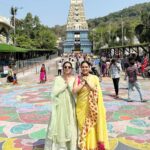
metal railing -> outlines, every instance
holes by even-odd
[[[47,56],[43,56],[41,57],[35,58],[24,60],[19,60],[15,61],[15,65],[12,66],[13,70],[17,73],[18,73],[22,72],[24,74],[25,71],[31,68],[35,68],[36,75],[38,72],[39,74],[39,66],[44,63],[46,62],[44,61],[50,60],[57,57],[59,55],[57,54],[52,54],[54,55],[49,55],[48,59]],[[4,76],[4,73],[2,72],[0,72],[0,77]],[[1,70],[3,70],[3,66],[4,64],[1,66]],[[49,73],[49,68],[47,68],[47,69]]]

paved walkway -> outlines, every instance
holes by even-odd
[[[56,62],[54,62],[60,58],[46,62],[46,65],[50,67],[50,71],[48,73],[48,81],[44,84],[39,84],[39,75],[35,73],[36,67],[30,70],[23,75],[19,74],[19,84],[15,86],[10,84],[6,84],[0,85],[0,150],[42,150],[43,148],[47,125],[51,112],[51,99],[50,101],[49,96],[51,89],[53,80],[56,73]],[[127,83],[123,80],[121,80],[120,85],[120,98],[116,100],[113,96],[114,92],[111,79],[108,78],[104,78],[101,84],[103,92],[105,104],[107,111],[107,119],[110,142],[111,150],[149,150],[150,148],[150,110],[150,101],[143,103],[139,102],[139,99],[135,90],[133,93],[133,97],[136,102],[126,102],[127,98],[127,90],[124,88],[127,87]],[[149,89],[150,80],[144,80],[140,79],[141,85],[145,99],[150,100],[150,87]]]

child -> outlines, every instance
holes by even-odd
[[[141,102],[146,102],[146,100],[143,100],[143,98],[140,87],[139,83],[137,81],[137,75],[139,75],[138,70],[138,68],[134,65],[135,61],[134,58],[130,58],[129,61],[130,66],[128,67],[126,71],[126,75],[128,76],[128,102],[132,102],[133,100],[130,99],[130,95],[132,90],[133,92],[133,88],[134,86],[137,90],[140,96]]]
[[[16,73],[14,73],[13,80],[13,85],[18,84],[17,79]]]
[[[12,68],[12,66],[10,64],[9,67],[7,78],[7,81],[8,83],[13,82],[13,73],[14,75]]]

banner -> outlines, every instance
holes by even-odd
[[[3,72],[4,74],[8,74],[9,67],[7,66],[3,66]]]

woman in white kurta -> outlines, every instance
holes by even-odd
[[[73,84],[75,79],[71,74],[72,72],[72,64],[68,61],[63,64],[63,76],[59,76],[55,79],[51,95],[52,103],[52,114],[50,119],[49,122],[45,144],[45,150],[76,150],[77,140],[77,128],[76,124],[75,105],[75,101],[73,96],[72,93]]]

